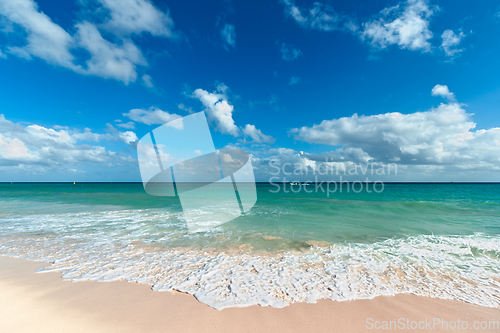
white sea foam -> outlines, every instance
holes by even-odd
[[[154,290],[177,290],[194,295],[199,301],[217,309],[234,306],[246,306],[257,304],[264,306],[283,307],[294,302],[314,302],[318,299],[347,300],[405,293],[448,299],[455,299],[489,307],[500,307],[500,237],[477,234],[466,236],[418,236],[385,240],[369,244],[357,243],[342,243],[323,248],[313,247],[302,252],[260,253],[253,251],[207,251],[184,248],[161,248],[150,246],[121,237],[116,231],[112,235],[103,233],[97,238],[92,234],[80,233],[78,238],[58,234],[5,236],[0,238],[0,254],[54,262],[38,271],[61,271],[64,279],[76,281],[83,280],[108,281],[123,279],[151,285]],[[125,212],[121,222],[127,227],[136,228],[137,224],[126,226],[127,219]],[[116,222],[121,213],[115,213],[110,221]],[[82,228],[88,227],[83,216]],[[139,235],[140,227],[134,237]]]

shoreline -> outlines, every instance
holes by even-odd
[[[488,250],[500,244],[500,237],[490,241],[474,236],[463,238],[451,236],[446,238],[425,236],[411,237],[394,241],[387,240],[366,245],[339,245],[322,248],[315,246],[304,252],[295,253],[291,252],[276,256],[267,255],[263,256],[238,248],[236,252],[210,252],[183,247],[170,249],[136,243],[117,245],[115,241],[98,243],[84,238],[81,242],[65,241],[59,237],[27,236],[3,237],[1,254],[31,260],[49,261],[55,263],[39,268],[39,272],[59,272],[65,280],[78,281],[114,281],[122,279],[149,285],[156,291],[179,291],[194,295],[197,300],[216,309],[257,305],[281,308],[291,304],[326,299],[337,301],[368,299],[381,295],[394,295],[406,293],[440,299],[452,299],[488,307],[499,308],[500,300],[498,293],[500,282],[492,272],[485,269],[484,261],[475,262],[474,256],[461,256],[464,247],[456,244],[466,244],[479,250]],[[484,256],[489,266],[496,267],[498,261]],[[413,255],[415,247],[424,252],[423,257]],[[444,261],[458,270],[442,269]]]
[[[0,331],[11,332],[216,332],[347,332],[384,331],[375,327],[377,321],[380,327],[386,322],[408,319],[407,323],[429,321],[439,318],[450,325],[459,319],[462,325],[465,320],[471,326],[476,322],[500,321],[500,309],[484,307],[455,300],[445,300],[407,294],[399,294],[395,296],[379,296],[372,299],[343,301],[320,300],[316,303],[295,303],[283,308],[262,307],[255,305],[247,307],[234,307],[217,310],[197,301],[194,296],[174,291],[153,291],[149,285],[123,281],[102,282],[88,281],[73,282],[62,280],[60,272],[34,273],[37,269],[50,263],[3,256],[0,257]],[[433,331],[443,331],[444,323],[435,324]],[[477,329],[481,332],[498,332],[498,329]]]

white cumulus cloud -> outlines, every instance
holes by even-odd
[[[20,159],[29,158],[29,152],[27,148],[23,142],[16,138],[5,137],[0,133],[0,156],[7,159],[12,160],[16,160]]]
[[[206,112],[209,122],[214,122],[216,126],[215,129],[224,134],[230,134],[236,137],[239,135],[239,128],[236,126],[232,116],[235,107],[229,103],[225,92],[227,88],[225,85],[219,85],[217,91],[211,93],[202,89],[197,89],[193,92],[192,97],[198,99],[205,107],[204,111]]]
[[[136,122],[142,123],[147,125],[158,124],[164,124],[172,121],[182,117],[176,114],[171,114],[160,109],[156,107],[151,107],[147,110],[143,109],[132,109],[127,113],[123,113],[122,115]]]
[[[433,87],[432,92],[431,91],[432,96],[440,96],[445,98],[450,101],[454,101],[456,100],[455,95],[451,92],[449,90],[448,86],[444,85],[437,84],[437,85]]]
[[[74,43],[72,36],[62,28],[51,20],[47,15],[37,10],[38,6],[33,0],[18,0],[14,1],[6,0],[0,0],[0,15],[4,16],[9,21],[18,25],[24,29],[26,33],[26,44],[23,46],[7,46],[8,52],[29,60],[33,56],[38,57],[52,64],[72,69],[78,68],[74,63],[74,56],[69,52]]]
[[[75,37],[78,44],[84,48],[90,53],[91,57],[86,63],[88,69],[81,71],[84,73],[99,76],[106,78],[113,78],[122,81],[126,84],[135,81],[137,77],[136,66],[140,65],[145,66],[147,63],[138,47],[131,40],[124,40],[120,45],[114,44],[104,39],[96,26],[88,22],[82,22],[75,25],[78,31]]]
[[[275,142],[277,140],[271,136],[266,135],[262,133],[262,131],[256,128],[255,125],[247,124],[242,130],[243,134],[247,137],[249,137],[256,143],[267,143],[271,144]]]
[[[332,31],[339,30],[353,34],[369,44],[375,49],[383,49],[395,44],[402,49],[416,50],[424,52],[430,52],[432,47],[430,41],[434,35],[429,28],[431,17],[439,10],[439,6],[431,6],[427,0],[408,0],[401,2],[394,6],[385,8],[372,18],[358,24],[351,16],[337,13],[330,5],[316,1],[310,9],[304,9],[297,6],[293,0],[283,0],[285,7],[285,13],[304,29],[312,29],[324,31]]]
[[[190,97],[197,99],[202,103],[205,108],[204,111],[206,112],[208,122],[215,125],[215,130],[225,134],[229,134],[235,137],[244,136],[251,139],[255,143],[274,143],[275,139],[273,137],[263,134],[261,130],[257,129],[255,125],[247,124],[245,127],[241,128],[236,125],[233,118],[234,106],[230,104],[227,95],[229,89],[224,83],[219,83],[215,92],[209,92],[200,88],[195,90]],[[181,108],[185,109],[184,104]],[[242,142],[246,142],[246,140],[241,140]]]
[[[452,57],[457,54],[462,52],[464,50],[462,49],[458,49],[456,48],[460,43],[462,39],[466,35],[461,31],[459,31],[459,34],[455,34],[452,30],[445,30],[442,35],[442,42],[441,47],[444,51],[447,56]]]
[[[401,48],[411,50],[430,51],[431,45],[429,42],[433,35],[429,28],[430,18],[437,9],[431,8],[425,0],[408,0],[395,6],[383,9],[375,19],[363,23],[363,30],[361,34],[361,38],[369,42],[373,47],[380,48],[385,48],[391,45],[397,45]]]
[[[396,112],[367,116],[354,116],[322,121],[316,125],[292,129],[290,133],[295,139],[312,143],[317,143],[340,146],[344,149],[359,149],[368,155],[371,161],[387,163],[396,161],[404,165],[446,165],[465,169],[482,168],[497,169],[500,161],[500,128],[473,130],[477,126],[471,119],[471,115],[464,110],[462,105],[451,100],[449,104],[442,104],[428,111],[405,114]],[[450,99],[453,94],[449,92],[447,86],[436,86],[432,93]]]
[[[139,140],[138,139],[138,138],[134,132],[130,131],[128,131],[119,133],[120,138],[124,143],[131,144]]]
[[[55,126],[52,129],[35,124],[25,126],[14,123],[6,119],[4,115],[0,113],[0,166],[38,165],[47,166],[58,166],[86,162],[104,163],[112,161],[116,158],[127,158],[108,150],[103,145],[90,145],[89,142],[113,141],[131,144],[137,141],[137,136],[132,131],[121,132],[109,125],[110,132],[101,134],[92,132],[88,127],[82,132],[78,130]]]
[[[118,35],[140,34],[144,32],[147,32],[154,36],[170,37],[173,36],[173,31],[174,23],[169,14],[158,10],[150,1],[144,0],[99,0],[103,7],[109,10],[109,19],[104,24],[106,29],[112,31]]]
[[[131,35],[139,35],[145,32],[161,37],[175,37],[172,32],[173,22],[168,14],[159,10],[148,0],[99,0],[103,7],[107,10],[109,15],[103,23],[93,21],[93,16],[75,23],[76,34],[72,35],[61,26],[53,22],[49,16],[39,10],[37,3],[33,0],[0,0],[0,16],[6,19],[7,23],[15,24],[22,28],[26,36],[19,34],[24,41],[24,45],[7,45],[6,49],[8,53],[27,59],[37,57],[51,64],[67,68],[81,74],[115,79],[127,84],[137,79],[137,66],[147,66],[147,62],[138,46],[131,40]],[[15,29],[7,29],[2,33],[11,34],[17,33]],[[83,52],[76,52],[83,49],[90,54],[90,58]],[[110,32],[104,38],[101,30]],[[147,79],[144,84],[148,85]]]

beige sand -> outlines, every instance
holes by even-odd
[[[377,321],[391,320],[396,321],[401,318],[419,321],[436,318],[443,318],[447,321],[467,320],[470,326],[475,321],[500,321],[500,309],[492,309],[450,300],[440,300],[410,295],[400,295],[392,297],[379,297],[372,300],[362,300],[339,302],[323,300],[315,304],[297,303],[282,309],[255,306],[244,308],[231,308],[218,311],[198,302],[193,296],[174,292],[154,292],[149,286],[122,281],[112,282],[75,282],[63,281],[58,273],[34,273],[35,269],[46,264],[0,256],[0,332],[189,332],[357,332],[372,331],[381,332],[385,330],[367,329],[367,318],[373,318],[373,324]],[[500,330],[474,330],[478,332],[499,332]],[[442,331],[436,327],[433,332]],[[408,332],[420,331],[405,329]]]

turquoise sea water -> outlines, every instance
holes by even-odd
[[[258,201],[251,211],[229,222],[203,232],[190,233],[183,218],[181,205],[177,197],[154,197],[145,193],[141,183],[95,183],[71,184],[49,183],[1,183],[0,188],[0,254],[47,260],[55,263],[44,270],[61,270],[67,279],[113,280],[122,278],[153,285],[153,289],[164,290],[175,289],[193,294],[201,301],[217,308],[255,304],[281,306],[297,301],[314,301],[319,298],[344,299],[369,298],[379,295],[406,292],[440,298],[452,298],[492,307],[500,307],[500,184],[385,184],[382,193],[354,192],[345,185],[343,191],[327,194],[313,184],[307,187],[309,194],[299,184],[274,193],[276,185],[257,184]]]

